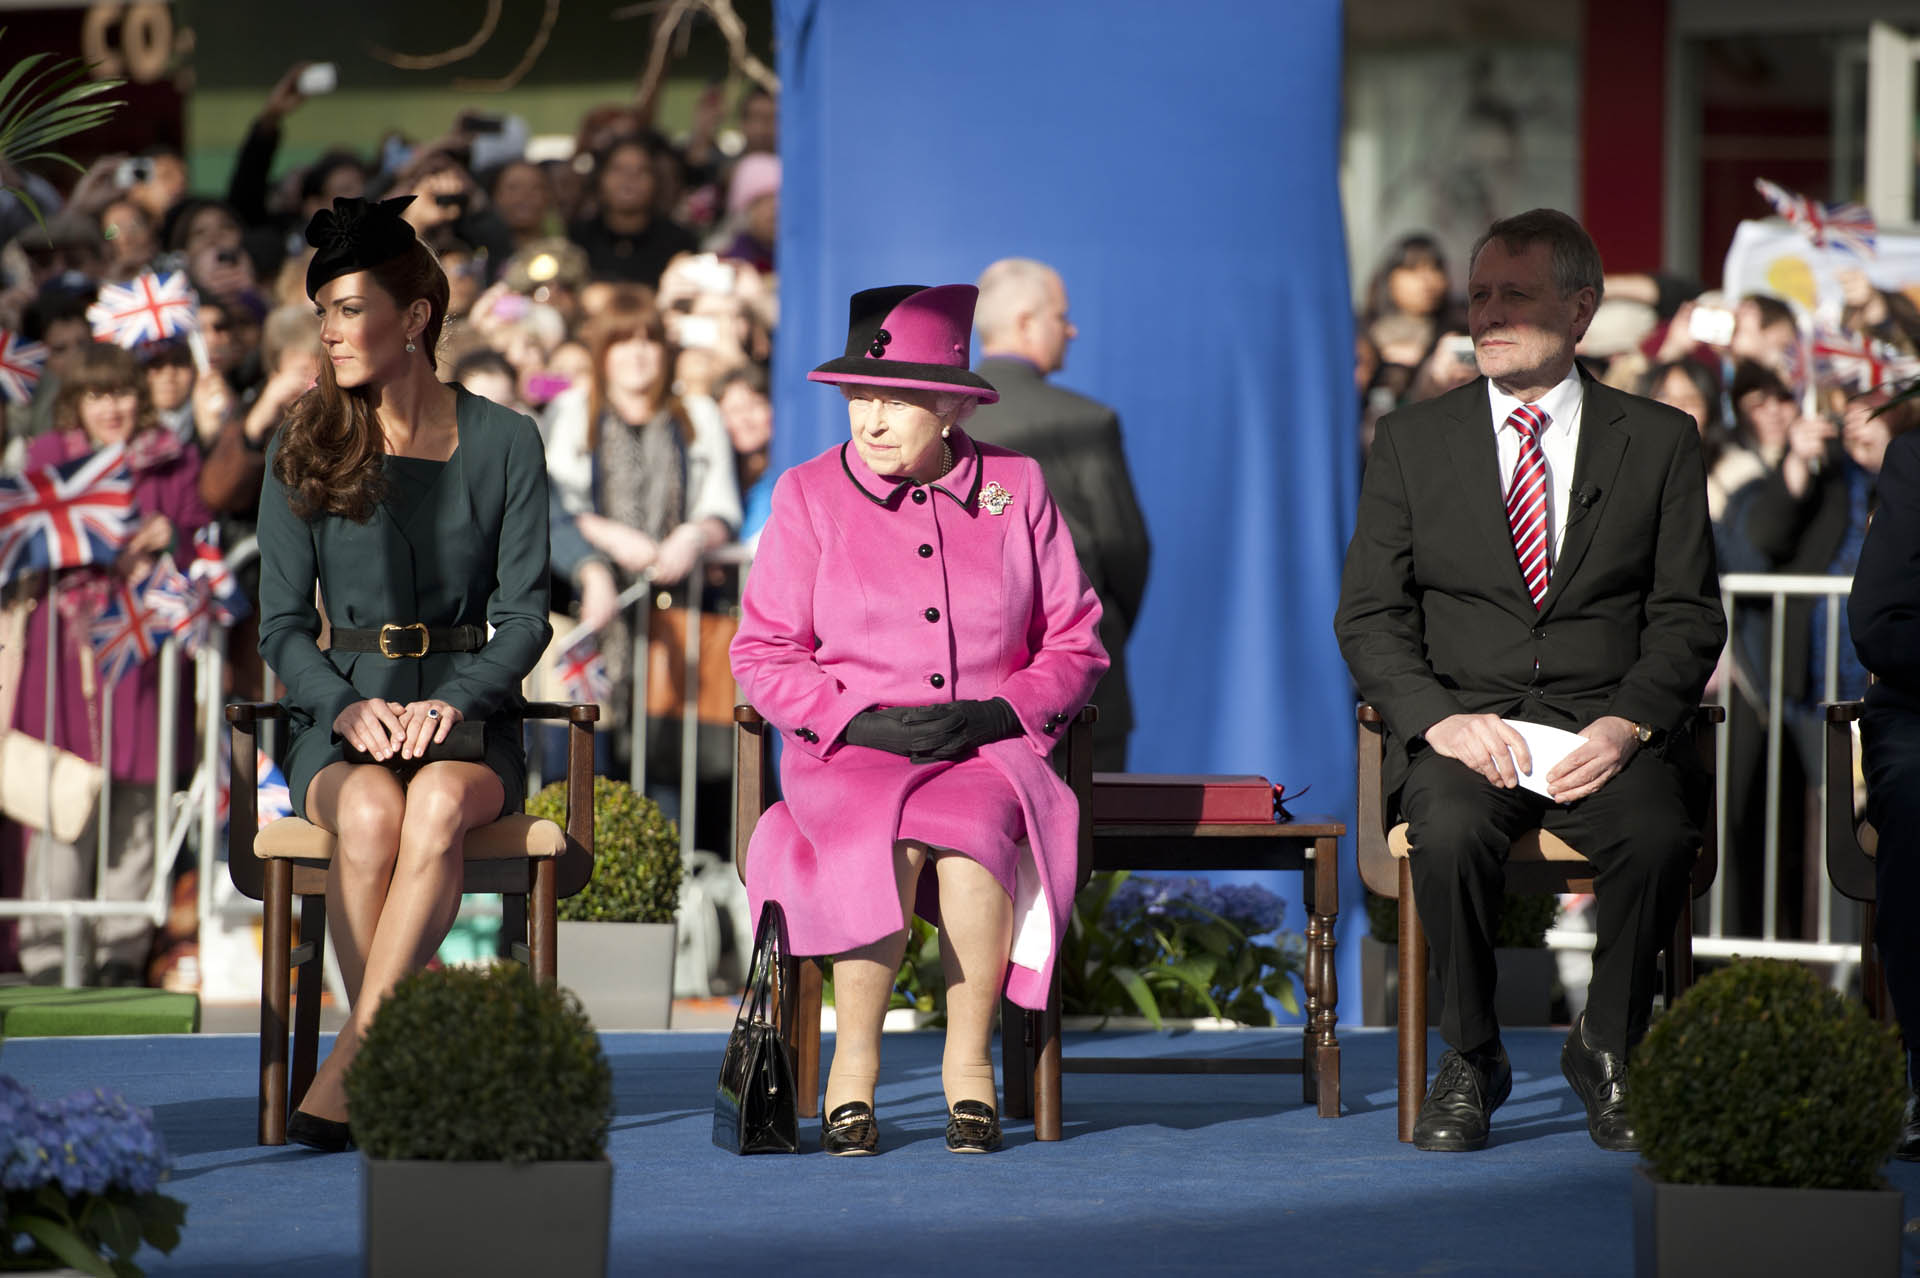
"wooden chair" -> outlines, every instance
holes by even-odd
[[[285,720],[285,708],[276,703],[238,702],[225,707],[232,738],[228,839],[229,873],[237,890],[264,905],[257,1138],[262,1145],[284,1145],[287,1119],[310,1085],[316,1066],[321,989],[326,937],[326,871],[334,850],[334,835],[293,816],[258,827],[256,725],[264,720]],[[592,704],[536,703],[526,706],[526,718],[565,720],[569,730],[566,828],[516,812],[469,832],[464,845],[464,892],[500,893],[503,897],[503,930],[517,959],[529,963],[537,979],[550,983],[556,979],[557,900],[581,890],[592,874],[594,840],[592,791],[593,734],[599,708]],[[292,899],[300,897],[299,944],[292,938]],[[298,992],[290,1007],[291,969],[298,970]],[[291,1089],[289,1085],[288,1029],[293,1037]]]
[[[1891,1017],[1884,972],[1875,943],[1877,887],[1876,868],[1877,832],[1871,823],[1856,818],[1853,805],[1854,754],[1852,725],[1860,718],[1863,702],[1857,700],[1823,704],[1826,725],[1825,776],[1826,869],[1832,883],[1843,895],[1862,903],[1864,916],[1861,943],[1861,990],[1871,1015],[1885,1022]]]
[[[1384,823],[1385,797],[1382,780],[1384,720],[1377,710],[1364,703],[1357,708],[1358,736],[1357,850],[1362,879],[1368,889],[1399,903],[1398,974],[1398,1137],[1408,1143],[1426,1090],[1428,952],[1426,938],[1414,902],[1405,822],[1388,829]],[[1510,846],[1505,885],[1509,892],[1542,893],[1591,892],[1591,865],[1578,851],[1545,830],[1523,833]],[[1692,906],[1689,898],[1666,950],[1665,991],[1669,1003],[1692,984]],[[1706,893],[1717,871],[1716,816],[1710,799],[1691,883],[1691,898]],[[1724,720],[1724,708],[1703,704],[1694,717],[1694,741],[1711,780],[1715,765],[1712,728]]]
[[[1034,1118],[1036,1140],[1061,1139],[1061,1073],[1058,980],[1048,1007],[1039,1012],[1002,1000],[1003,1114],[1010,1118]],[[773,730],[750,705],[738,705],[736,711],[735,867],[744,882],[749,841],[760,817],[771,804]],[[821,1111],[820,1042],[822,974],[819,964],[811,958],[789,959],[795,970],[788,973],[798,992],[792,1039],[801,1117],[817,1117]],[[1090,871],[1092,819],[1091,726],[1098,712],[1089,706],[1074,719],[1056,756],[1063,761],[1066,778],[1080,805],[1078,861],[1082,883]]]

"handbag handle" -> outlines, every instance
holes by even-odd
[[[786,979],[786,942],[784,913],[777,902],[770,900],[764,903],[756,933],[755,946],[748,976],[749,1001],[743,1012],[745,1020],[751,1024],[771,1026],[785,1035],[795,1019],[797,992]]]

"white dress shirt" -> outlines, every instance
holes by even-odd
[[[1539,434],[1547,470],[1548,521],[1552,550],[1550,569],[1557,569],[1569,502],[1585,392],[1576,368],[1534,403],[1548,415],[1548,424]],[[1505,498],[1519,459],[1520,437],[1517,431],[1506,426],[1507,419],[1522,403],[1488,381],[1491,416],[1498,451],[1500,492]]]

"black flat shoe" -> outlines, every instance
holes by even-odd
[[[1627,1064],[1624,1057],[1592,1046],[1584,1037],[1584,1016],[1583,1012],[1576,1020],[1563,1046],[1561,1057],[1562,1073],[1587,1110],[1590,1136],[1596,1145],[1611,1152],[1634,1152],[1639,1148],[1636,1132],[1627,1115]]]
[[[287,1121],[286,1134],[288,1141],[327,1153],[344,1152],[354,1147],[349,1123],[321,1118],[300,1110],[295,1110]]]
[[[951,1105],[946,1133],[946,1145],[949,1151],[957,1153],[984,1153],[999,1150],[1002,1144],[1002,1129],[996,1113],[992,1106],[980,1101],[962,1100]]]
[[[1421,1151],[1464,1152],[1482,1149],[1488,1141],[1491,1115],[1511,1094],[1512,1070],[1503,1046],[1490,1069],[1484,1073],[1459,1052],[1449,1049],[1442,1057],[1435,1079],[1421,1107],[1412,1132],[1412,1143]]]
[[[877,1123],[872,1105],[856,1101],[843,1104],[831,1112],[822,1128],[822,1149],[828,1154],[838,1156],[858,1156],[871,1155],[877,1153]]]

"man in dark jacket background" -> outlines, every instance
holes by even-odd
[[[1031,259],[1009,258],[992,263],[980,276],[975,320],[983,355],[976,371],[999,391],[999,403],[981,407],[968,421],[966,430],[977,439],[1007,447],[1035,458],[1069,528],[1080,562],[1101,602],[1100,638],[1113,662],[1092,697],[1100,715],[1094,729],[1094,769],[1100,772],[1125,770],[1126,743],[1133,721],[1126,669],[1126,642],[1140,608],[1149,569],[1150,543],[1124,453],[1117,416],[1111,408],[1045,380],[1063,367],[1067,344],[1078,333],[1068,317],[1068,303],[1062,280],[1052,268]]]

